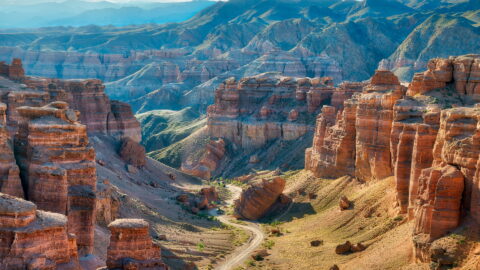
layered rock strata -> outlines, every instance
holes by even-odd
[[[6,111],[7,107],[4,103],[0,103],[0,169],[0,192],[11,195],[21,198],[24,198],[24,193],[19,175],[19,169],[16,163],[13,151],[13,143],[8,133],[6,125]]]
[[[168,267],[162,262],[161,257],[160,248],[152,242],[152,238],[149,234],[149,225],[146,221],[139,219],[118,219],[108,225],[108,227],[111,233],[110,242],[107,255],[107,269],[145,269],[168,270]]]
[[[363,92],[344,102],[344,110],[335,115],[327,108],[318,118],[313,147],[306,150],[306,168],[318,176],[336,177],[335,171],[339,170],[363,180],[380,179],[391,176],[395,176],[397,200],[400,212],[405,213],[415,222],[414,236],[415,257],[421,261],[428,261],[431,256],[430,246],[433,241],[453,231],[465,216],[480,224],[480,190],[479,186],[480,156],[479,130],[480,108],[474,103],[478,100],[480,60],[479,55],[468,55],[444,59],[434,59],[429,62],[427,71],[416,74],[406,93],[404,89],[390,72],[378,71],[368,85],[364,87]],[[346,112],[352,113],[351,105],[357,106],[354,114],[355,125],[344,125]],[[352,155],[341,155],[343,164],[356,164],[345,168],[336,158],[346,149],[353,149],[353,143],[355,147]],[[340,147],[347,134],[349,143]],[[332,136],[337,133],[343,136]]]
[[[181,170],[186,173],[195,176],[205,179],[209,179],[212,177],[212,173],[216,171],[225,155],[226,151],[226,145],[224,140],[220,138],[216,140],[210,140],[206,147],[206,151],[198,161],[195,161],[190,159],[181,165]]]
[[[331,77],[311,78],[298,78],[281,76],[277,73],[266,73],[255,76],[243,78],[239,80],[232,78],[228,79],[218,87],[215,93],[215,103],[207,109],[207,133],[213,139],[223,139],[227,146],[232,146],[233,152],[249,155],[253,152],[276,143],[294,143],[299,140],[303,140],[311,135],[314,130],[314,116],[325,106],[333,105],[337,109],[343,109],[343,101],[349,98],[355,93],[361,91],[363,83],[344,83],[336,88]],[[181,165],[184,171],[201,177],[210,176],[216,174],[210,167],[216,168],[219,166],[207,166],[188,160]],[[262,162],[253,158],[251,164],[258,164]],[[286,162],[282,166],[290,166]]]
[[[274,139],[295,140],[314,128],[312,122],[307,120],[325,104],[330,104],[332,97],[336,90],[330,78],[314,78],[316,79],[283,77],[276,74],[266,73],[257,76],[244,78],[239,81],[229,79],[219,86],[215,93],[215,104],[208,107],[208,132],[211,137],[222,138],[239,146],[243,149],[258,149]]]
[[[90,134],[104,134],[118,138],[128,137],[137,142],[141,142],[141,131],[140,126],[133,114],[129,105],[125,103],[117,101],[111,101],[104,92],[105,87],[100,80],[66,80],[35,78],[29,78],[24,82],[31,88],[40,90],[47,93],[50,101],[57,101],[59,100],[68,102],[72,108],[81,112],[80,121],[86,125]]]
[[[0,62],[0,75],[3,76],[7,77],[12,80],[15,81],[22,81],[25,77],[25,71],[23,67],[21,59],[16,58],[15,57],[10,65],[9,65],[4,62],[4,61]]]
[[[79,251],[82,255],[91,253],[93,249],[93,234],[95,218],[95,201],[96,177],[95,150],[89,145],[86,126],[78,122],[78,111],[70,110],[67,103],[58,101],[43,107],[21,107],[17,109],[22,119],[19,125],[19,130],[15,138],[15,155],[21,171],[20,173],[26,192],[26,198],[37,204],[40,209],[68,215],[68,232],[76,234]]]
[[[0,240],[0,269],[16,270],[29,269],[66,269],[79,270],[78,256],[75,236],[71,234],[67,233],[67,219],[64,215],[37,210],[36,205],[30,202],[1,193],[0,194]]]
[[[346,174],[353,175],[363,180],[376,179],[382,179],[392,174],[390,147],[390,136],[393,119],[393,107],[396,101],[401,98],[405,90],[393,73],[385,71],[377,71],[371,82],[363,88],[363,92],[344,102],[343,110],[336,111],[334,107],[325,107],[317,119],[317,124],[312,148],[306,150],[305,168],[313,171],[316,176],[335,177]]]
[[[240,198],[234,202],[234,216],[238,218],[242,218],[250,220],[257,220],[263,217],[272,207],[275,203],[281,199],[283,190],[284,190],[286,182],[283,178],[278,177],[271,180],[262,179],[261,182],[254,184],[247,189],[243,191]]]

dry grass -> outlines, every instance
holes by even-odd
[[[262,262],[256,262],[254,266],[245,265],[245,269],[329,269],[333,264],[337,264],[341,269],[369,270],[378,269],[401,269],[410,265],[412,248],[411,241],[411,225],[398,215],[395,205],[393,178],[367,183],[361,183],[349,177],[344,177],[334,180],[317,179],[308,172],[302,170],[284,175],[287,180],[286,192],[294,199],[294,205],[289,213],[282,217],[283,224],[278,225],[284,234],[270,239],[276,242],[269,251],[271,255]],[[368,246],[365,251],[347,255],[338,255],[334,252],[336,245],[343,243],[348,240],[354,243],[361,242]],[[340,211],[338,205],[339,198],[344,195],[354,202],[353,210]],[[318,247],[311,247],[309,242],[314,240],[323,240],[323,244]],[[317,194],[317,199],[310,199],[309,194]],[[412,269],[423,269],[425,265],[419,265]]]

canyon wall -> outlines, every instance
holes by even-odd
[[[25,77],[21,63],[17,58],[11,65],[0,63],[0,114],[0,192],[29,200],[32,207],[60,214],[37,211],[36,220],[27,228],[27,222],[17,230],[13,228],[8,237],[22,240],[24,236],[32,238],[19,243],[19,249],[27,248],[17,254],[1,254],[0,259],[11,265],[11,269],[23,269],[28,266],[37,269],[53,269],[57,265],[69,263],[69,258],[93,254],[96,211],[96,187],[97,183],[95,156],[95,151],[89,142],[89,136],[108,136],[117,140],[123,139],[137,145],[140,140],[140,127],[127,104],[109,100],[104,91],[104,87],[99,80],[69,81],[31,77]],[[30,252],[29,245],[38,245],[46,255],[36,254]],[[11,258],[25,252],[25,258]],[[24,217],[30,221],[35,219],[35,209],[32,217]],[[7,211],[5,216],[16,216]],[[69,249],[61,252],[61,248]]]
[[[332,107],[325,107],[317,119],[317,124],[312,148],[306,149],[306,162],[305,167],[319,177],[336,177],[347,174],[365,181],[379,180],[391,176],[395,176],[397,200],[400,213],[408,213],[409,218],[415,221],[414,242],[416,258],[421,261],[428,261],[430,257],[430,246],[433,241],[447,234],[457,227],[464,218],[471,219],[475,222],[480,223],[479,168],[480,143],[478,142],[480,109],[475,104],[478,100],[480,88],[480,55],[468,55],[444,59],[434,59],[429,62],[427,71],[416,74],[408,89],[401,85],[390,71],[377,71],[369,84],[364,87],[362,93],[355,94],[353,98],[344,102],[344,108],[337,111]]]
[[[298,142],[313,132],[315,115],[326,105],[332,105],[333,110],[343,108],[343,101],[362,90],[363,83],[342,83],[339,87],[335,87],[331,77],[313,78],[299,78],[282,76],[277,73],[266,73],[255,76],[243,78],[239,80],[232,78],[228,79],[221,84],[215,92],[215,103],[207,109],[207,133],[210,138],[223,140],[226,146],[232,147],[236,156],[250,155],[254,152],[269,146],[276,142]],[[229,158],[229,152],[224,150],[220,151],[214,151],[211,148],[203,158],[197,161],[188,160],[181,165],[185,172],[208,178],[212,176],[224,157]],[[255,164],[263,162],[255,156],[249,156],[250,164]],[[211,155],[215,152],[220,155]]]
[[[0,269],[18,270],[23,269],[70,269],[75,270],[80,269],[77,252],[76,239],[74,235],[67,233],[67,218],[63,215],[49,212],[39,211],[34,203],[15,197],[0,193],[0,240]]]
[[[108,225],[111,234],[109,248],[108,246],[107,265],[107,269],[145,269],[168,270],[169,268],[162,262],[161,258],[160,247],[153,243],[150,235],[149,234],[149,225],[145,220],[139,219],[117,219]]]

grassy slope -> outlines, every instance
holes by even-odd
[[[206,119],[201,115],[188,108],[186,108],[179,111],[163,110],[156,110],[136,115],[136,116],[142,127],[142,131],[143,143],[146,148],[147,152],[151,152],[162,149],[182,140],[202,127],[206,124]]]

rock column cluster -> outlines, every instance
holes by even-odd
[[[480,125],[480,109],[475,103],[479,100],[480,88],[480,55],[467,55],[445,59],[434,59],[429,62],[427,71],[415,75],[407,91],[390,71],[377,71],[369,84],[363,88],[363,92],[344,102],[344,109],[337,112],[336,116],[327,108],[318,117],[313,147],[306,150],[306,168],[312,171],[316,176],[327,177],[341,176],[335,171],[340,171],[366,181],[394,176],[396,183],[397,199],[400,212],[408,214],[409,218],[414,220],[414,242],[416,258],[422,261],[429,260],[431,242],[450,232],[460,224],[463,214],[480,224],[480,157]]]
[[[143,269],[168,270],[168,268],[161,260],[160,248],[152,242],[152,239],[149,234],[149,225],[146,221],[139,219],[118,219],[108,225],[111,234],[107,257],[107,265],[108,269]]]

